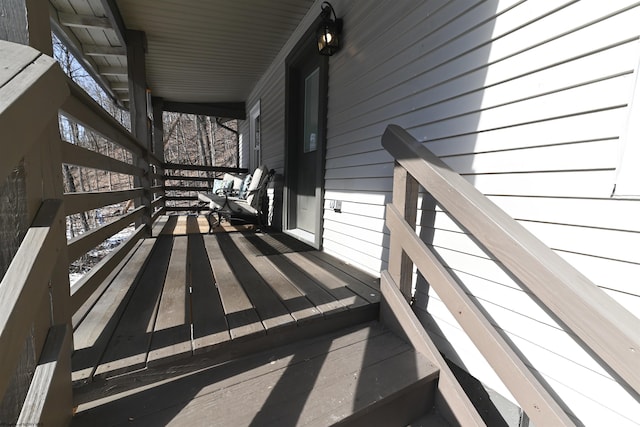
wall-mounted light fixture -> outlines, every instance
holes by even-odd
[[[332,6],[330,3],[325,1],[321,6],[321,21],[317,30],[316,36],[317,34],[318,49],[320,54],[330,56],[337,52],[340,48],[340,37],[342,30],[343,23],[342,19],[338,19]],[[331,16],[333,13],[333,20]]]

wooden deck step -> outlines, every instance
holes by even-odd
[[[450,427],[450,424],[441,416],[437,413],[431,412],[414,421],[410,423],[407,427]]]
[[[210,366],[204,358],[189,369],[185,367],[170,372],[150,371],[112,379],[84,396],[71,426],[159,425],[194,426],[317,426],[338,425],[361,426],[405,426],[431,410],[438,370],[412,347],[376,322],[275,348],[228,363]]]

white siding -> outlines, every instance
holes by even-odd
[[[344,18],[345,48],[330,60],[328,134],[325,180],[326,200],[343,200],[342,213],[336,213],[325,203],[323,249],[375,274],[387,266],[388,236],[384,224],[384,206],[391,198],[392,158],[381,148],[380,138],[387,124],[398,123],[600,287],[634,313],[640,313],[640,202],[631,200],[613,200],[611,196],[639,59],[640,5],[631,1],[535,1],[415,1],[333,0],[337,15]],[[585,425],[640,426],[640,406],[551,319],[497,264],[425,196],[421,233],[528,359]],[[262,99],[264,160],[281,173],[284,162],[284,58],[319,10],[319,1],[251,95],[247,105]],[[509,397],[508,392],[475,350],[433,291],[429,291],[428,310],[434,321],[430,324],[448,355],[489,386]],[[423,310],[427,304],[427,288],[419,286],[415,294]]]

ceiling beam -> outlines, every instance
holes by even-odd
[[[101,0],[101,3],[106,14],[112,25],[112,27],[116,33],[117,36],[120,41],[122,46],[127,46],[127,29],[124,23],[124,21],[115,0]]]
[[[108,18],[104,17],[100,17],[88,15],[69,14],[69,13],[58,12],[58,19],[61,25],[69,27],[91,28],[112,29],[111,23]]]
[[[115,91],[121,92],[122,91],[127,92],[129,89],[128,82],[124,81],[120,82],[111,82],[111,88]]]
[[[83,50],[86,55],[91,56],[111,56],[122,57],[126,58],[126,49],[123,47],[119,47],[92,45],[83,45]]]
[[[107,76],[111,76],[128,77],[128,72],[127,67],[113,66],[102,66],[104,67],[99,67],[99,70],[100,74]]]
[[[201,103],[193,103],[175,102],[164,100],[163,103],[163,111],[201,115],[217,117],[246,120],[246,108],[244,102]]]
[[[73,55],[80,63],[89,74],[116,104],[121,106],[122,104],[114,92],[111,88],[108,80],[98,72],[97,64],[89,57],[83,54],[80,42],[70,29],[60,23],[58,11],[49,2],[49,11],[51,28],[58,39],[64,43]]]

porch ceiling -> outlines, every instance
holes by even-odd
[[[143,31],[146,35],[147,44],[146,65],[147,83],[153,95],[171,102],[195,103],[245,102],[250,91],[312,5],[315,0],[163,0],[52,0],[52,23],[68,33],[77,43],[87,63],[94,68],[115,96],[125,103],[129,100],[126,88],[126,56],[115,49],[121,46],[117,25],[110,10],[117,8],[126,29]],[[98,47],[109,48],[108,54],[101,55]],[[92,21],[88,17],[112,18]],[[81,17],[74,20],[69,14]]]

